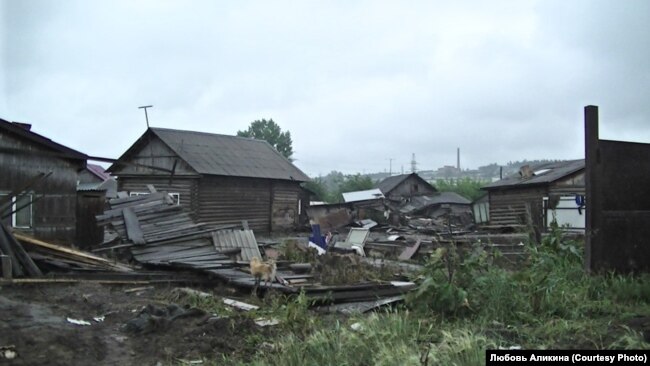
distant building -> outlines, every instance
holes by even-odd
[[[546,229],[554,217],[560,225],[567,224],[577,229],[584,229],[585,225],[584,216],[584,207],[585,183],[584,176],[585,164],[584,159],[545,163],[526,168],[522,167],[520,174],[512,175],[503,179],[487,185],[481,188],[488,192],[489,210],[489,224],[494,225],[526,225],[531,224],[541,230]]]
[[[105,196],[108,198],[113,198],[117,196],[117,181],[101,166],[93,164],[87,164],[86,168],[81,171],[79,175],[77,190],[86,192],[93,191],[105,191]]]
[[[422,178],[416,173],[397,175],[386,178],[377,184],[377,188],[379,188],[386,198],[393,200],[400,200],[415,196],[431,195],[437,192],[436,188]]]

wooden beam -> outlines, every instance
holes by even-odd
[[[145,244],[146,242],[144,238],[143,233],[140,227],[138,218],[130,207],[127,207],[123,209],[124,224],[125,222],[128,239],[132,241],[135,244]]]

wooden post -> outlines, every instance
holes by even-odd
[[[12,264],[11,259],[12,258],[7,255],[0,255],[0,261],[2,268],[2,278],[7,279],[12,279]]]
[[[601,221],[600,196],[599,183],[598,179],[599,171],[599,155],[598,142],[599,138],[598,113],[598,106],[587,106],[584,108],[585,138],[585,183],[586,205],[585,219],[586,223],[585,237],[585,269],[589,272],[596,270],[597,263],[600,261],[599,254],[603,251],[600,250],[597,238],[598,231]]]

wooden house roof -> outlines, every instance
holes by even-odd
[[[520,188],[538,185],[546,185],[569,176],[582,170],[585,168],[585,159],[578,159],[576,160],[562,161],[558,162],[544,163],[536,165],[530,168],[536,174],[529,178],[523,178],[517,173],[482,187],[483,190],[488,190],[515,188]]]
[[[437,191],[435,187],[434,187],[416,173],[412,173],[410,174],[406,174],[391,176],[384,179],[377,184],[377,188],[379,188],[384,195],[387,195],[396,188],[403,182],[410,177],[414,176],[424,184],[430,186],[433,191]]]
[[[87,155],[55,142],[48,138],[31,131],[31,125],[21,123],[11,122],[1,119],[0,120],[0,131],[11,134],[17,137],[40,146],[46,150],[51,151],[52,155],[65,159],[85,161],[89,158]],[[28,151],[21,151],[24,153],[28,153]]]
[[[120,157],[119,161],[125,161],[137,150],[137,146],[144,144],[151,135],[156,136],[187,164],[199,174],[258,178],[290,180],[301,182],[308,181],[309,177],[294,165],[266,141],[243,137],[163,128],[149,128],[132,147]],[[113,172],[116,163],[108,169]]]

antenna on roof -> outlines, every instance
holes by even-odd
[[[137,108],[142,109],[144,109],[145,115],[146,120],[147,128],[149,128],[149,123],[148,119],[147,108],[151,108],[154,106],[152,105],[148,105],[146,106],[141,106]]]

